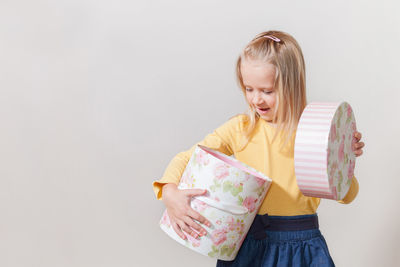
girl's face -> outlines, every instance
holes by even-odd
[[[275,69],[272,64],[268,64],[262,63],[258,61],[248,60],[244,60],[241,64],[241,73],[246,92],[246,97],[249,104],[253,106],[256,112],[265,120],[271,122],[274,118],[275,105],[277,96],[277,93],[274,87],[275,73]]]

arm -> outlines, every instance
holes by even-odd
[[[339,203],[344,204],[348,204],[352,202],[356,197],[358,193],[359,189],[359,185],[357,180],[356,177],[354,177],[352,178],[352,182],[351,184],[348,192],[345,197],[341,200],[338,201]]]
[[[189,150],[178,153],[170,162],[163,175],[162,178],[153,182],[153,189],[157,199],[162,200],[162,188],[166,183],[171,183],[178,185],[181,177],[185,169],[187,164],[197,145],[199,144],[221,152],[227,155],[231,155],[234,153],[236,146],[236,140],[241,137],[240,133],[245,115],[237,115],[226,122],[221,126],[217,128],[214,132],[209,134],[201,141],[192,146]]]
[[[166,207],[170,220],[172,226],[175,232],[184,240],[186,239],[186,233],[196,238],[207,234],[206,230],[199,225],[195,220],[210,227],[210,222],[205,219],[202,215],[191,208],[190,203],[192,197],[205,194],[207,190],[197,189],[191,189],[181,190],[177,188],[181,177],[192,154],[198,144],[200,144],[228,155],[232,155],[234,150],[235,141],[238,136],[241,136],[238,125],[240,116],[236,116],[218,128],[212,133],[206,136],[204,140],[191,147],[188,151],[181,152],[174,157],[168,166],[163,177],[159,180],[153,182],[153,189],[156,195],[157,199],[162,199]]]

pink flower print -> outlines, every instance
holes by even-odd
[[[354,121],[351,126],[352,131],[351,136],[351,147],[352,145],[351,149],[353,150],[353,146],[357,141],[357,139],[354,135],[354,134],[357,130],[356,129],[356,125]]]
[[[341,144],[340,144],[338,153],[339,163],[342,163],[344,159],[344,141],[345,137],[343,134],[343,138]]]
[[[161,224],[169,226],[171,225],[170,222],[170,220],[167,212],[165,211],[163,215],[161,220]]]
[[[332,184],[333,184],[333,178],[336,171],[338,167],[338,165],[336,161],[332,163],[330,167],[329,178],[329,183]]]
[[[352,179],[354,175],[354,173],[355,161],[350,160],[350,163],[348,169],[348,179]]]
[[[347,105],[347,116],[350,117],[352,112],[352,110],[350,105]]]
[[[221,220],[217,220],[216,223],[217,225],[221,225],[222,221]]]
[[[233,217],[230,217],[228,221],[227,222],[229,231],[235,231],[240,234],[241,233],[242,233],[244,229],[244,225],[243,222],[238,219],[235,221]]]
[[[216,178],[221,180],[222,179],[229,175],[229,170],[227,165],[221,162],[221,163],[216,164],[216,166],[214,168],[214,174]]]
[[[188,240],[192,245],[194,247],[199,247],[201,244],[200,240],[195,238],[194,237],[190,235],[185,233],[186,236]]]
[[[330,176],[329,179],[329,184],[332,185],[333,183],[333,176]]]
[[[220,202],[220,200],[216,195],[213,199],[218,202]]]
[[[352,122],[351,127],[352,130],[355,131],[356,131],[356,123],[354,122]]]
[[[330,135],[331,139],[330,137],[331,142],[334,142],[335,141],[337,137],[336,129],[336,125],[335,123],[331,125]]]
[[[226,228],[221,228],[213,231],[211,235],[211,239],[213,243],[215,246],[219,246],[221,244],[226,241],[227,237],[227,232],[228,232]]]
[[[243,202],[243,206],[244,206],[250,211],[248,212],[253,212],[255,209],[255,205],[258,199],[257,199],[253,197],[249,196],[245,198]]]
[[[209,159],[207,153],[202,150],[201,150],[197,153],[196,158],[196,163],[200,164],[201,165],[207,165],[209,163]]]
[[[333,196],[336,201],[337,199],[337,189],[334,185],[333,190]]]
[[[244,241],[246,237],[246,235],[244,235],[240,238],[242,239],[239,241],[238,247],[240,248]]]
[[[229,217],[226,222],[228,224],[228,228],[231,232],[234,228],[234,219],[233,217]]]
[[[330,169],[330,176],[333,176],[336,171],[338,167],[338,163],[335,161],[331,164]]]
[[[255,179],[259,187],[263,186],[265,182],[265,180],[261,178],[257,177],[255,177]]]
[[[190,168],[189,168],[187,169],[186,169],[184,174],[183,175],[181,179],[183,183],[187,184],[188,185],[192,185],[194,181],[193,182],[192,172]]]

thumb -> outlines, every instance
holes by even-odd
[[[185,193],[187,196],[194,197],[192,196],[202,195],[206,193],[208,191],[205,189],[187,189],[186,191],[185,189]]]

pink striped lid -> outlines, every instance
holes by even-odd
[[[300,119],[296,134],[294,158],[295,164],[295,172],[298,185],[303,194],[308,196],[339,200],[344,198],[349,189],[354,174],[355,160],[355,156],[352,147],[354,140],[353,136],[356,126],[354,115],[350,105],[345,102],[337,102],[333,103],[327,102],[313,102],[306,106]]]

